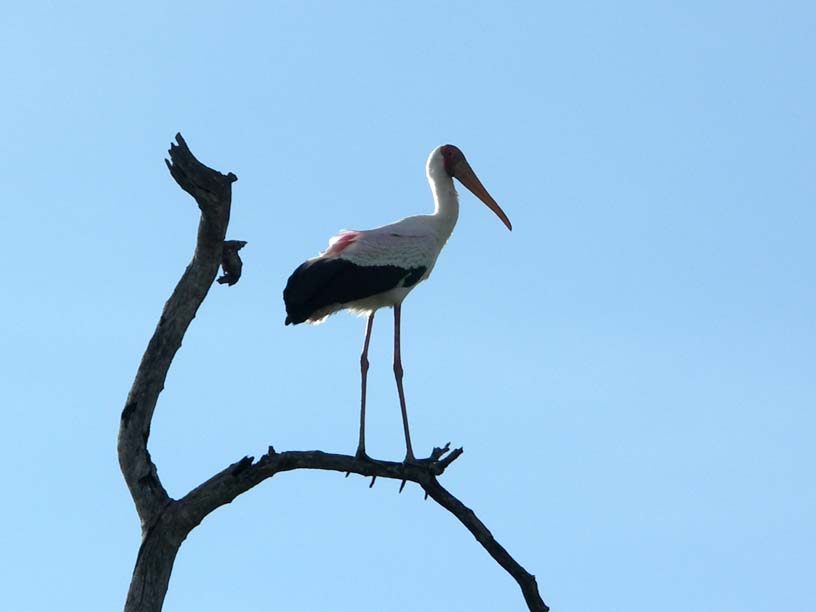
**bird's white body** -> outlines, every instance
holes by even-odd
[[[437,215],[421,215],[406,218],[394,223],[370,230],[355,232],[344,231],[333,238],[327,251],[321,257],[337,256],[360,266],[395,266],[408,270],[419,268],[426,268],[418,281],[408,287],[400,285],[386,292],[344,305],[348,309],[359,314],[365,314],[373,310],[398,304],[421,282],[429,277],[441,251],[451,234],[453,227],[446,227]],[[355,239],[337,255],[331,255],[333,245],[343,240],[348,234],[355,234]]]
[[[357,314],[366,314],[383,307],[392,307],[401,303],[416,286],[430,276],[440,253],[452,233],[459,216],[458,196],[452,179],[445,170],[439,147],[430,154],[426,167],[426,173],[434,197],[435,207],[433,214],[411,216],[391,224],[368,230],[344,230],[330,239],[328,248],[318,256],[306,262],[307,264],[334,259],[345,261],[365,269],[390,269],[394,267],[404,270],[404,275],[394,275],[393,286],[384,291],[348,302],[338,302],[326,305],[313,312],[306,321],[310,323],[321,323],[330,315],[344,309]],[[423,270],[418,279],[409,284],[403,281],[416,270]]]

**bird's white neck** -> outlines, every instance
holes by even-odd
[[[429,157],[427,168],[427,176],[432,192],[435,204],[435,208],[433,216],[437,222],[440,237],[444,242],[450,236],[458,220],[459,208],[458,195],[454,186],[453,180],[445,170],[442,158],[437,149]]]

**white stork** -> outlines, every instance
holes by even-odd
[[[512,227],[506,215],[480,182],[461,151],[454,145],[444,145],[435,149],[427,159],[426,172],[435,202],[434,214],[407,217],[398,222],[371,230],[355,231],[344,230],[332,238],[326,251],[300,265],[290,276],[283,294],[287,315],[285,324],[318,323],[333,313],[345,309],[368,316],[364,342],[360,363],[362,384],[359,440],[356,457],[366,458],[365,439],[366,378],[369,364],[367,356],[375,311],[383,307],[394,307],[394,371],[402,414],[406,446],[405,463],[415,463],[415,459],[412,448],[402,381],[403,373],[400,352],[400,315],[402,301],[419,283],[428,278],[458,219],[459,206],[453,178],[457,179],[492,210],[511,231]]]

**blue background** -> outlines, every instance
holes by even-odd
[[[235,288],[213,287],[177,355],[153,422],[150,448],[166,487],[176,497],[242,456],[275,448],[353,452],[357,435],[359,363],[364,321],[341,313],[320,327],[285,328],[281,291],[290,272],[341,228],[365,229],[432,209],[423,163],[435,145],[457,143],[514,224],[511,234],[471,194],[463,193],[460,221],[433,274],[403,305],[403,347],[409,415],[418,454],[449,440],[466,450],[443,479],[538,580],[542,596],[557,612],[816,610],[813,574],[816,544],[814,310],[816,8],[810,2],[471,2],[16,3],[0,19],[0,71],[3,75],[0,224],[5,235],[0,372],[3,424],[4,501],[0,507],[0,590],[8,611],[108,611],[122,608],[139,541],[138,520],[118,468],[115,448],[119,413],[162,306],[192,254],[198,209],[168,176],[162,157],[177,130],[207,165],[237,174],[230,238],[246,240],[244,277]],[[299,471],[274,478],[207,518],[180,549],[165,611],[523,610],[516,585],[455,520],[412,486],[397,496],[398,483]],[[377,457],[400,459],[405,451],[391,369],[391,313],[378,315],[371,348],[369,450]]]

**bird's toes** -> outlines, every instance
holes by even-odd
[[[363,448],[358,448],[354,455],[356,460],[370,462],[372,462],[372,460],[367,454]]]
[[[414,457],[413,454],[407,454],[402,463],[405,465],[418,466],[423,465],[423,460],[419,460]]]

